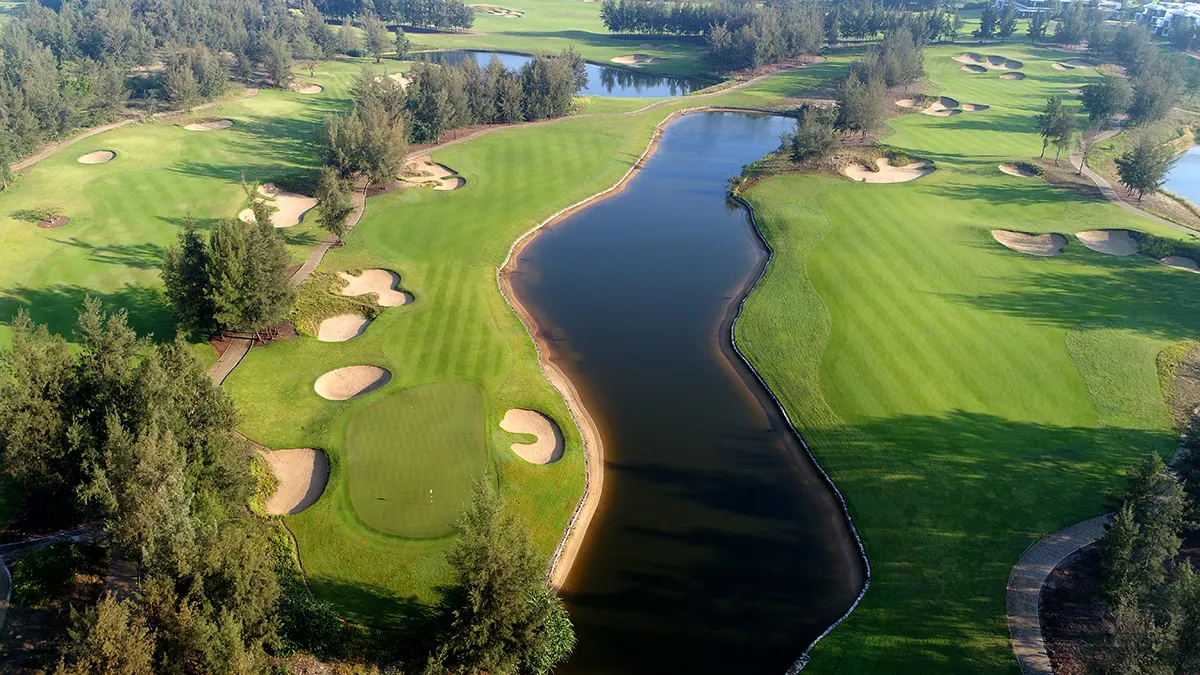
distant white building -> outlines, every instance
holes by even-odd
[[[1170,37],[1172,27],[1185,17],[1189,17],[1200,23],[1200,2],[1163,2],[1144,5],[1141,11],[1135,18],[1137,22],[1146,25],[1152,34]]]
[[[1016,8],[1018,17],[1027,18],[1039,13],[1047,12],[1050,8],[1051,0],[995,0],[995,6],[1002,11],[1011,2]],[[1105,18],[1114,19],[1118,17],[1121,6],[1120,2],[1113,0],[1099,0],[1098,7],[1105,13]],[[1061,0],[1060,5],[1067,5],[1073,0]]]

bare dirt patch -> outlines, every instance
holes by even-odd
[[[645,54],[637,54],[625,55],[612,58],[611,61],[615,63],[637,67],[642,67],[648,65],[654,65],[664,63],[666,59],[655,57]]]
[[[317,200],[307,196],[285,191],[272,184],[268,183],[259,187],[258,192],[269,200],[269,204],[278,209],[270,214],[271,224],[277,228],[291,227],[300,223],[306,213],[317,205]],[[254,215],[252,209],[244,209],[239,214],[239,218],[245,222],[254,223]]]
[[[1119,229],[1083,231],[1076,233],[1076,237],[1089,249],[1105,254],[1119,256],[1127,256],[1137,253],[1139,246],[1129,230]]]
[[[107,150],[99,150],[82,155],[76,160],[82,164],[99,164],[106,163],[114,159],[116,155],[115,152]]]
[[[1032,234],[998,229],[994,229],[990,232],[994,239],[1009,249],[1029,255],[1046,257],[1060,255],[1069,242],[1066,237],[1058,233]]]
[[[429,155],[425,155],[412,160],[404,166],[399,179],[407,183],[431,187],[436,190],[455,190],[465,186],[465,180],[459,176],[454,171],[443,165],[434,163]]]
[[[378,366],[366,365],[358,365],[340,368],[321,375],[313,385],[316,393],[326,399],[340,401],[364,395],[375,391],[387,384],[391,378],[391,372]]]
[[[270,468],[278,481],[278,487],[264,505],[264,511],[269,515],[294,515],[303,511],[316,502],[322,494],[328,481],[329,469],[329,460],[324,452],[308,448],[258,451]]]
[[[876,160],[877,170],[873,171],[858,163],[850,164],[842,168],[842,173],[849,178],[858,182],[875,183],[894,183],[911,181],[933,172],[934,168],[929,161],[921,161],[898,167],[891,166],[889,159],[885,157]]]
[[[70,221],[70,217],[59,215],[48,219],[44,219],[37,222],[37,227],[44,229],[53,229],[61,227],[69,223]]]
[[[183,129],[187,131],[197,131],[201,132],[218,130],[230,128],[233,124],[232,120],[225,119],[200,123],[194,123],[185,125]]]
[[[326,319],[321,322],[318,329],[317,340],[325,342],[339,342],[351,340],[362,335],[370,324],[371,320],[359,314],[341,314]]]
[[[412,301],[412,297],[408,293],[398,290],[400,279],[399,274],[390,270],[380,269],[370,269],[362,271],[357,277],[346,272],[339,272],[340,277],[347,283],[338,291],[341,295],[352,296],[371,294],[376,295],[376,304],[385,307],[392,307],[405,305]]]
[[[514,453],[526,461],[535,464],[549,464],[561,458],[564,444],[561,432],[557,425],[549,418],[537,411],[521,409],[509,409],[500,424],[501,429],[510,433],[531,435],[537,437],[533,444],[523,443],[514,443],[510,446]]]

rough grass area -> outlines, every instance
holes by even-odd
[[[1191,228],[1200,230],[1200,212],[1186,200],[1169,193],[1163,192],[1146,195],[1139,201],[1136,196],[1127,195],[1118,175],[1115,160],[1134,146],[1139,138],[1147,136],[1168,147],[1175,153],[1184,152],[1194,144],[1196,130],[1200,128],[1200,114],[1177,109],[1171,113],[1168,119],[1148,125],[1144,128],[1121,134],[1097,145],[1090,155],[1087,165],[1112,183],[1118,195],[1130,203],[1150,213]]]
[[[745,194],[775,257],[737,326],[737,341],[781,401],[848,501],[876,576],[860,607],[816,648],[805,673],[1011,673],[1015,667],[1004,613],[1006,580],[1019,554],[1043,535],[1102,512],[1106,497],[1122,487],[1121,469],[1149,452],[1171,453],[1176,441],[1156,375],[1156,354],[1200,330],[1200,318],[1185,310],[1200,289],[1200,277],[1168,268],[1143,256],[1113,257],[1085,249],[1072,234],[1097,227],[1130,228],[1178,241],[1185,237],[1121,210],[1101,198],[998,172],[998,163],[1037,156],[1041,147],[1032,122],[1049,95],[1098,77],[1095,69],[1052,70],[1059,53],[1010,43],[999,52],[1023,62],[1027,78],[1019,82],[961,72],[951,58],[962,46],[930,48],[927,63],[933,92],[992,108],[948,118],[906,114],[893,120],[884,143],[936,161],[939,170],[917,182],[867,186],[828,176],[792,174],[763,180]],[[1037,259],[1006,249],[990,238],[990,229],[1065,233],[1071,240],[1063,255]]]
[[[336,291],[346,286],[347,282],[335,272],[318,270],[297,288],[296,300],[288,319],[296,325],[297,333],[309,337],[315,337],[318,333],[321,322],[328,318],[343,314],[360,314],[372,320],[377,317],[381,309],[373,300],[370,294],[362,296],[343,296]],[[361,270],[353,270],[348,272],[356,276]]]
[[[437,537],[450,532],[464,506],[470,502],[472,483],[485,474],[488,464],[484,429],[483,402],[478,388],[468,383],[449,382],[423,385],[390,396],[362,410],[351,420],[347,431],[348,481],[351,502],[356,513],[367,525],[388,534],[409,537]]]

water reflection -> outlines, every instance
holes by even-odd
[[[1165,189],[1187,199],[1193,204],[1200,206],[1200,145],[1185,153],[1176,160],[1166,175],[1164,185]]]

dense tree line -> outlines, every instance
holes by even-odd
[[[185,332],[203,335],[217,328],[259,332],[283,321],[295,299],[287,271],[289,259],[281,239],[270,221],[270,206],[257,198],[252,204],[256,222],[248,224],[236,219],[218,220],[205,242],[189,215],[177,244],[167,250],[161,271],[168,299],[176,315],[179,328]]]
[[[881,42],[868,48],[862,57],[852,64],[850,73],[837,92],[838,112],[835,124],[837,129],[852,132],[856,131],[864,135],[881,124],[886,115],[887,105],[886,93],[888,88],[909,85],[923,77],[923,47],[906,25],[900,25],[888,31]]]
[[[331,17],[353,17],[373,14],[388,22],[418,27],[438,29],[467,29],[473,25],[474,11],[461,0],[320,0],[317,5],[321,12]]]
[[[1103,674],[1150,673],[1192,673],[1200,671],[1200,581],[1191,563],[1180,557],[1181,534],[1196,527],[1197,470],[1199,457],[1186,456],[1178,472],[1167,471],[1160,457],[1153,455],[1132,471],[1126,491],[1104,538],[1100,542],[1102,596],[1107,613],[1104,624],[1105,639],[1096,655],[1095,671]]]

